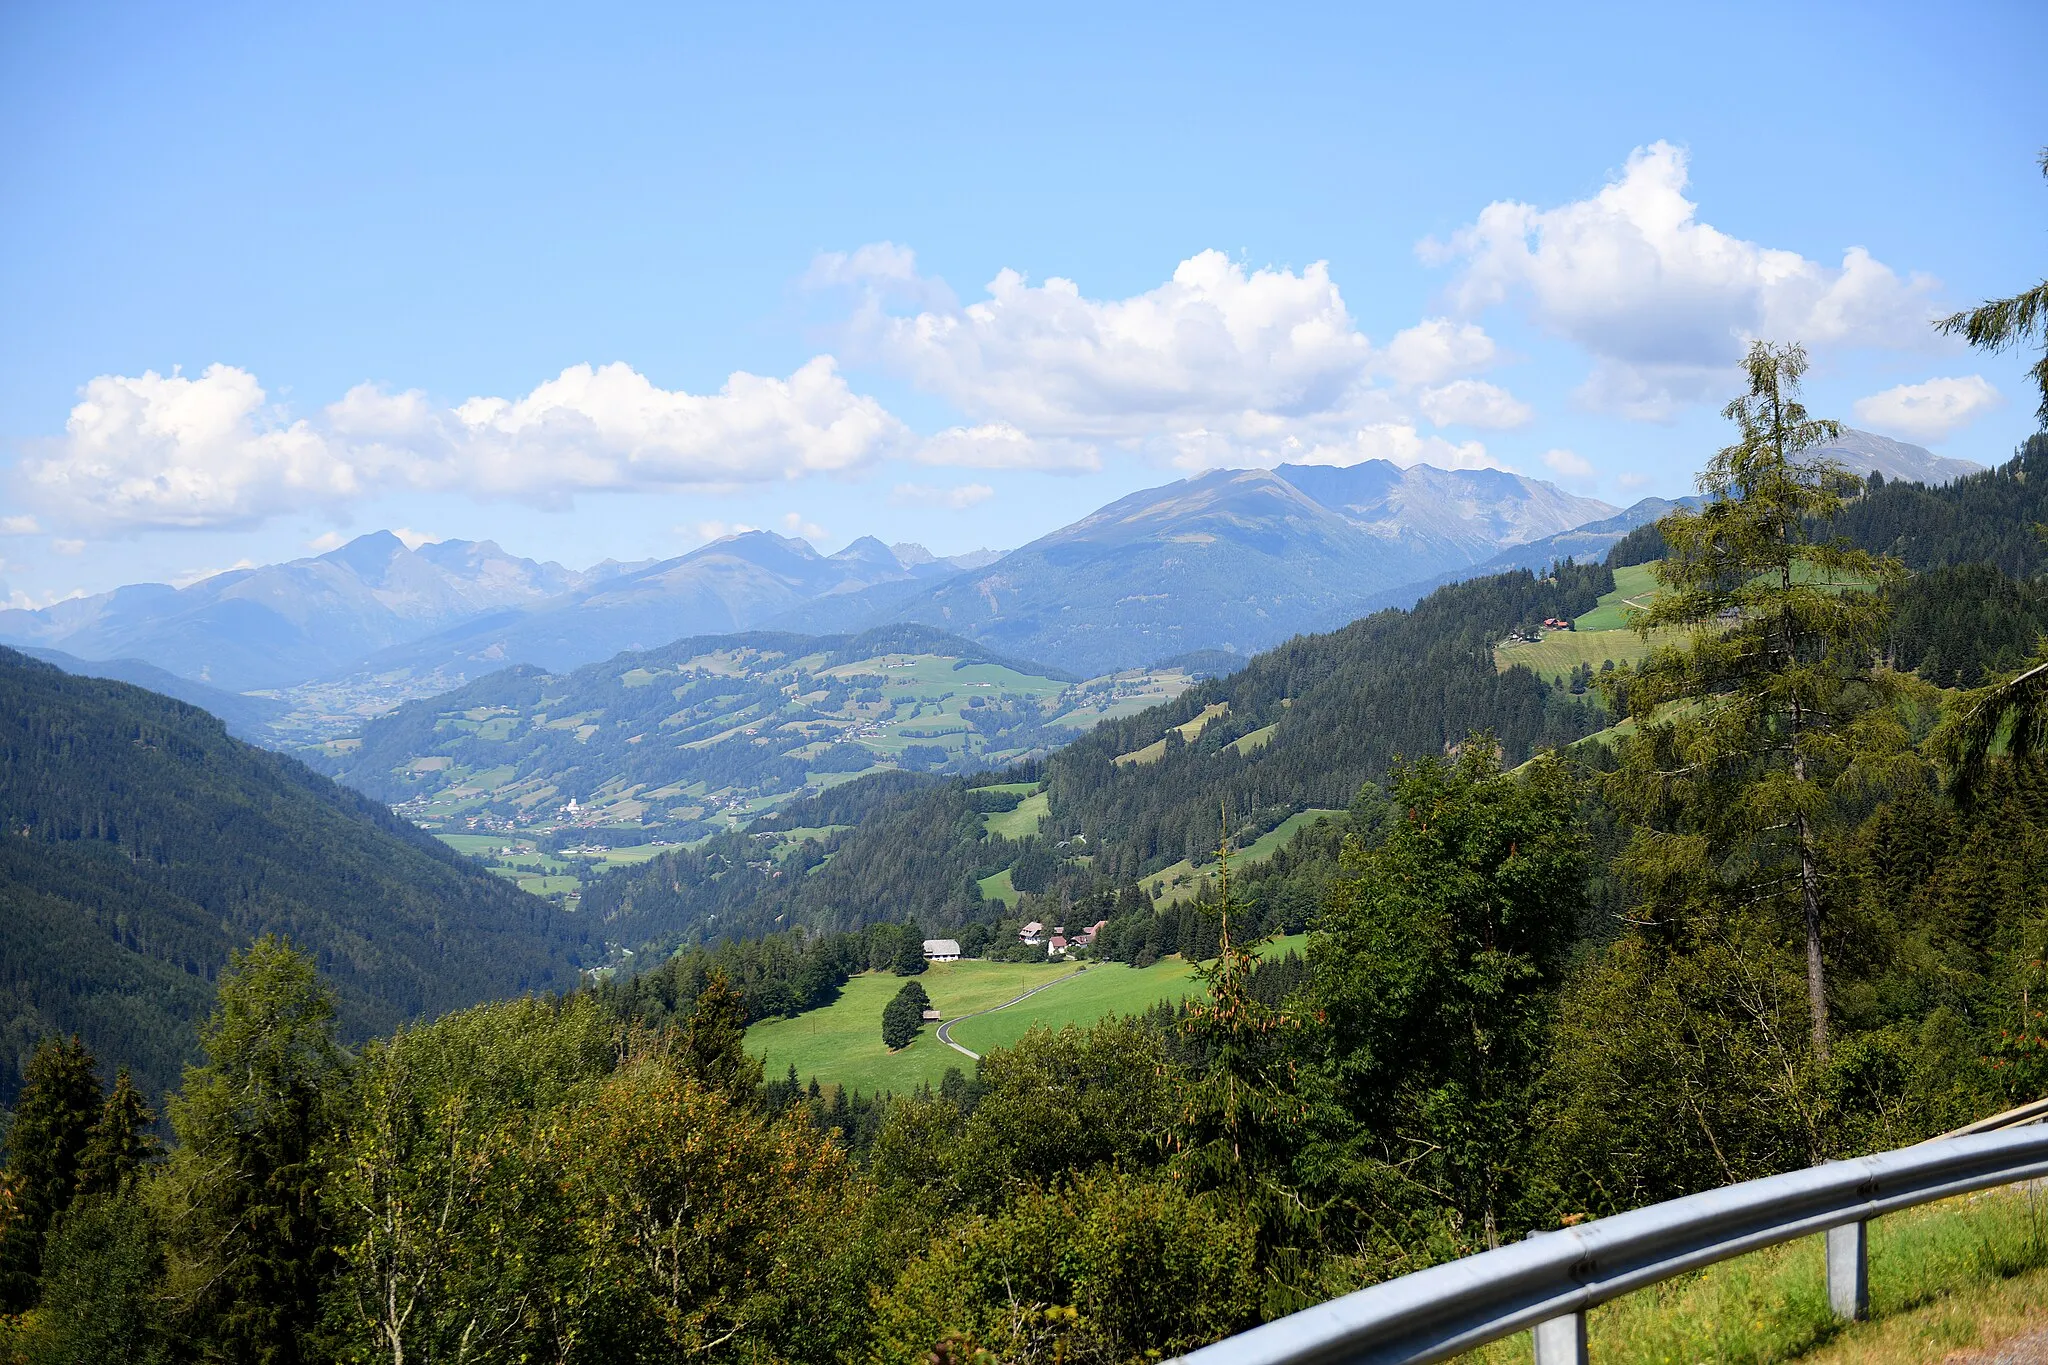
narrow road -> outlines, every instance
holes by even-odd
[[[951,1029],[958,1023],[1006,1008],[1022,1001],[1042,991],[1082,973],[1087,968],[1079,967],[1073,971],[1043,983],[1001,1004],[958,1017],[941,1023],[936,1034],[939,1041],[970,1058],[979,1061],[981,1055],[954,1041],[950,1035]]]

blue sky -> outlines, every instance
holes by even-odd
[[[2048,189],[2034,163],[2048,126],[2035,60],[2048,46],[2048,6],[2019,4],[1533,7],[1256,7],[6,6],[0,23],[0,595],[20,603],[287,557],[376,526],[479,539],[570,564],[677,553],[733,525],[799,531],[829,550],[864,532],[953,551],[1021,543],[1126,492],[1213,466],[1369,458],[1498,464],[1618,503],[1681,490],[1722,435],[1718,412],[1744,335],[1809,342],[1815,411],[1988,464],[2033,428],[2022,355],[1984,357],[1932,339],[1927,316],[2037,282],[2048,269]]]

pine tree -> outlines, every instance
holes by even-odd
[[[77,1191],[80,1162],[104,1103],[91,1052],[76,1037],[44,1039],[28,1063],[8,1140],[7,1182],[13,1197],[13,1212],[0,1243],[0,1299],[10,1311],[22,1311],[34,1302],[44,1246],[54,1221],[69,1207]]]
[[[1623,761],[1609,794],[1644,830],[1625,862],[1653,879],[1678,861],[1658,835],[1702,838],[1716,873],[1750,903],[1779,900],[1792,888],[1803,930],[1812,1044],[1817,1058],[1829,1052],[1823,937],[1826,891],[1822,830],[1845,786],[1878,779],[1908,760],[1909,748],[1893,704],[1902,682],[1874,665],[1890,614],[1880,589],[1904,578],[1897,561],[1812,538],[1810,527],[1828,522],[1859,482],[1836,464],[1805,453],[1840,434],[1839,423],[1811,418],[1795,396],[1807,363],[1803,347],[1755,343],[1745,360],[1750,390],[1725,408],[1741,439],[1717,454],[1697,483],[1708,504],[1659,521],[1667,555],[1653,570],[1662,592],[1632,622],[1645,639],[1673,627],[1686,632],[1683,644],[1659,646],[1637,667],[1602,680],[1605,687],[1625,686],[1628,709],[1642,728],[1621,746]]]

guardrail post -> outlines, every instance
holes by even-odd
[[[1868,1223],[1860,1221],[1830,1229],[1826,1232],[1826,1271],[1830,1307],[1837,1316],[1847,1320],[1861,1320],[1868,1316],[1869,1305],[1867,1259]]]
[[[1535,1365],[1587,1365],[1586,1318],[1583,1311],[1538,1323],[1533,1332]]]

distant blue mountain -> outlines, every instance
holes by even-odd
[[[918,621],[1007,652],[1092,676],[1204,650],[1247,655],[1330,620],[1350,620],[1366,599],[1427,575],[1470,568],[1503,550],[1616,512],[1609,504],[1565,493],[1553,485],[1497,470],[1452,471],[1371,461],[1348,467],[1287,465],[1273,470],[1219,470],[1125,497],[988,565],[913,592],[896,587],[805,605],[771,623],[788,630],[854,629],[887,621]]]

